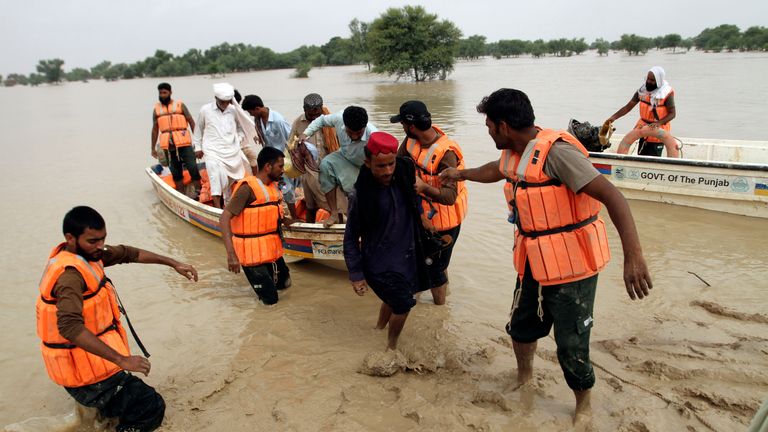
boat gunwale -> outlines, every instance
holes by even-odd
[[[616,161],[629,161],[655,164],[679,166],[687,166],[707,168],[714,168],[740,170],[763,172],[768,172],[768,164],[750,163],[735,163],[723,161],[708,161],[689,159],[672,158],[649,156],[623,155],[612,153],[589,152],[589,156],[590,160],[605,159]]]

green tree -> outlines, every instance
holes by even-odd
[[[531,55],[535,58],[540,58],[544,56],[548,51],[548,44],[541,39],[539,39],[532,42],[529,47],[529,51]]]
[[[111,66],[104,72],[103,77],[106,81],[116,81],[123,76],[125,70],[127,69],[128,65],[124,63],[120,63]]]
[[[45,82],[52,83],[57,83],[61,81],[64,74],[63,70],[64,60],[56,58],[57,59],[41,60],[36,67],[37,72],[41,74],[44,78]]]
[[[694,46],[694,42],[693,38],[687,38],[683,40],[682,40],[680,46],[688,51]]]
[[[662,44],[661,48],[672,48],[674,54],[675,50],[676,52],[676,48],[681,46],[682,41],[682,37],[678,34],[668,34],[663,37]]]
[[[10,73],[5,79],[4,83],[6,87],[12,87],[16,85],[28,85],[28,80],[27,76],[23,75],[24,74]]]
[[[694,43],[697,48],[701,50],[718,52],[724,49],[738,49],[741,44],[741,31],[736,25],[724,24],[714,28],[707,28],[694,38]]]
[[[295,78],[308,78],[308,74],[312,67],[313,66],[309,63],[303,62],[305,63],[301,63],[296,67],[295,72],[293,76]]]
[[[633,34],[629,35],[627,34],[623,34],[620,39],[619,44],[620,49],[627,51],[631,55],[638,55],[647,52],[649,48],[653,46],[653,40],[640,36]]]
[[[589,49],[589,45],[585,42],[584,38],[580,38],[576,39],[575,38],[570,40],[570,43],[571,49],[576,55],[580,55],[588,49]]]
[[[351,35],[349,40],[351,41],[353,57],[355,62],[360,62],[365,63],[369,71],[371,68],[371,55],[368,46],[368,35],[370,24],[361,21],[356,18],[350,22],[348,27]]]
[[[445,20],[439,21],[437,15],[427,13],[422,6],[406,6],[400,9],[391,8],[371,23],[368,35],[368,45],[376,71],[390,74],[399,77],[412,77],[416,82],[436,78],[445,79],[454,66],[454,58],[457,52],[461,32],[452,22]]]
[[[4,84],[3,83],[3,77],[4,76],[0,75],[0,85]]]
[[[593,44],[594,47],[597,51],[599,56],[607,55],[609,51],[610,47],[610,43],[602,38],[597,38]]]
[[[104,74],[111,66],[111,62],[107,61],[103,61],[90,69],[91,75],[94,79],[98,79],[102,78]]]
[[[477,59],[485,54],[486,44],[486,36],[474,35],[459,41],[458,54],[458,58],[471,59]]]
[[[65,74],[65,79],[70,82],[77,81],[81,81],[85,82],[91,78],[91,74],[88,69],[80,68],[74,68],[69,72]]]
[[[653,38],[649,38],[650,44],[648,47],[649,49],[653,47],[657,49],[663,48],[663,43],[664,37],[662,36],[658,36]]]
[[[526,53],[530,52],[529,46],[531,42],[515,39],[513,40],[500,40],[489,48],[490,52],[495,58],[510,57],[518,57]]]
[[[760,50],[764,50],[768,49],[768,28],[757,26],[752,26],[745,31],[742,36],[743,48],[750,51]]]
[[[37,86],[43,83],[48,82],[46,76],[42,74],[35,73],[31,73],[28,78],[28,84],[32,86]]]
[[[326,64],[331,65],[348,65],[358,63],[358,58],[355,52],[355,46],[353,40],[339,37],[333,37],[325,44],[320,47],[321,52],[325,58]]]

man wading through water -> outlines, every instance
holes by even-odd
[[[365,147],[365,159],[355,184],[355,193],[351,196],[344,240],[344,253],[351,283],[355,292],[362,297],[369,285],[382,302],[376,328],[383,329],[389,325],[387,349],[394,350],[410,310],[416,303],[413,294],[430,288],[420,236],[422,229],[422,213],[415,190],[415,167],[409,159],[396,157],[398,142],[394,136],[384,132],[372,132]]]
[[[610,258],[605,225],[599,215],[601,203],[605,206],[621,238],[624,257],[624,280],[630,299],[643,298],[648,295],[652,285],[630,209],[623,195],[594,168],[587,158],[588,153],[578,141],[566,132],[539,128],[534,125],[534,112],[528,97],[518,89],[500,89],[482,100],[476,110],[485,115],[488,131],[501,153],[501,158],[477,168],[460,170],[448,168],[439,175],[444,182],[465,180],[490,183],[506,180],[504,191],[510,210],[509,222],[516,224],[514,263],[518,276],[507,332],[511,336],[518,366],[518,384],[522,385],[533,379],[533,362],[538,339],[548,336],[553,325],[558,359],[566,381],[576,396],[576,414],[574,420],[579,424],[588,424],[591,416],[590,391],[596,380],[589,356],[589,342],[598,272],[604,268]]]

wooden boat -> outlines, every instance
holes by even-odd
[[[608,152],[589,154],[593,165],[630,199],[660,202],[754,217],[768,218],[768,142],[679,138],[683,144],[682,153],[683,158],[677,159],[630,155],[620,155],[610,152],[618,147],[621,138],[614,135],[611,141],[615,143]]]
[[[297,261],[303,259],[312,260],[327,266],[341,270],[346,270],[343,253],[344,224],[338,224],[326,229],[322,224],[297,223],[283,229],[283,243],[286,257],[291,261]],[[219,222],[222,210],[204,204],[190,198],[179,192],[150,168],[146,168],[146,172],[159,199],[167,208],[179,217],[192,225],[209,233],[220,237]]]

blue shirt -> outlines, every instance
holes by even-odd
[[[269,147],[274,147],[281,151],[285,152],[286,145],[289,139],[289,135],[291,128],[290,124],[285,119],[279,112],[269,109],[269,114],[266,126],[259,117],[257,120],[262,129],[265,142],[264,144]]]
[[[354,165],[359,168],[363,163],[365,159],[364,148],[372,132],[379,131],[372,123],[367,123],[365,131],[360,140],[352,141],[346,132],[343,120],[343,111],[328,115],[321,115],[316,119],[305,129],[304,134],[310,137],[324,127],[334,127],[339,141],[341,154]]]

